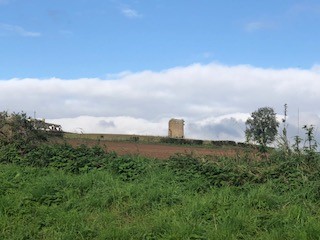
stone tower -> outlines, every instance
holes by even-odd
[[[173,138],[184,138],[184,120],[182,119],[170,119],[169,124],[168,137]]]

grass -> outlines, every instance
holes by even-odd
[[[51,149],[45,157],[59,163],[44,165],[35,159],[42,159],[44,154],[29,153],[35,160],[26,162],[8,162],[0,164],[0,239],[282,239],[320,239],[320,186],[317,167],[293,161],[254,162],[223,158],[212,163],[200,162],[192,156],[177,156],[166,162],[160,162],[135,156],[104,158],[99,151],[81,148],[75,150],[59,147],[60,154]],[[61,165],[62,157],[69,163],[68,157],[81,159],[80,164],[88,164],[83,157],[86,153],[91,158],[98,153],[98,167],[89,167],[90,171],[74,171],[70,164]],[[42,147],[36,151],[45,151]],[[76,165],[81,169],[85,167]]]

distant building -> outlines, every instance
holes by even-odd
[[[63,131],[61,125],[50,123],[46,123],[44,119],[43,120],[31,119],[30,121],[32,122],[35,129],[50,132],[61,132]]]
[[[184,138],[184,120],[182,119],[170,119],[169,124],[168,137],[173,138]]]

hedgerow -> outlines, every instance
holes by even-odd
[[[74,148],[68,145],[43,145],[32,149],[27,153],[15,152],[13,145],[9,154],[0,153],[7,157],[0,165],[0,239],[7,239],[225,239],[317,239],[320,233],[319,217],[320,199],[319,169],[317,164],[310,165],[301,158],[281,161],[279,157],[256,161],[246,159],[224,158],[203,158],[193,155],[176,155],[166,161],[156,161],[137,156],[119,156],[113,153],[105,153],[98,147],[90,148],[83,146]]]
[[[204,182],[203,187],[240,186],[250,183],[254,184],[265,183],[270,180],[277,181],[281,184],[289,186],[299,184],[303,184],[305,181],[317,179],[320,171],[320,163],[318,155],[313,155],[313,161],[310,161],[309,155],[292,155],[290,158],[282,159],[280,154],[273,154],[267,159],[261,159],[257,161],[247,159],[245,155],[237,159],[230,157],[211,157],[201,158],[192,154],[177,154],[158,165],[170,170],[175,174],[177,181],[186,182],[190,179],[200,179]],[[28,166],[44,168],[45,167],[53,168],[76,174],[87,172],[98,169],[103,170],[109,170],[117,174],[123,181],[134,181],[147,173],[151,166],[155,164],[153,160],[136,155],[132,155],[120,156],[113,152],[106,152],[98,146],[90,147],[83,145],[76,147],[66,144],[41,144],[28,150],[27,152],[22,152],[15,144],[0,147],[0,163],[12,163],[23,166]]]

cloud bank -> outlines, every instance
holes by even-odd
[[[247,65],[230,66],[214,63],[205,65],[195,64],[184,67],[177,67],[158,72],[146,71],[133,73],[127,72],[111,75],[109,79],[87,78],[70,80],[57,78],[43,79],[9,79],[0,81],[0,110],[19,111],[23,110],[32,116],[35,110],[37,117],[60,123],[65,131],[75,131],[109,133],[123,133],[153,135],[167,135],[167,121],[173,117],[186,119],[186,137],[195,138],[244,141],[245,121],[253,110],[266,106],[273,107],[277,113],[282,114],[284,103],[288,104],[289,116],[288,120],[291,134],[295,135],[303,124],[313,124],[320,127],[319,109],[318,104],[320,100],[320,73],[317,65],[310,69],[269,69],[259,68]],[[300,112],[298,120],[298,108]]]

